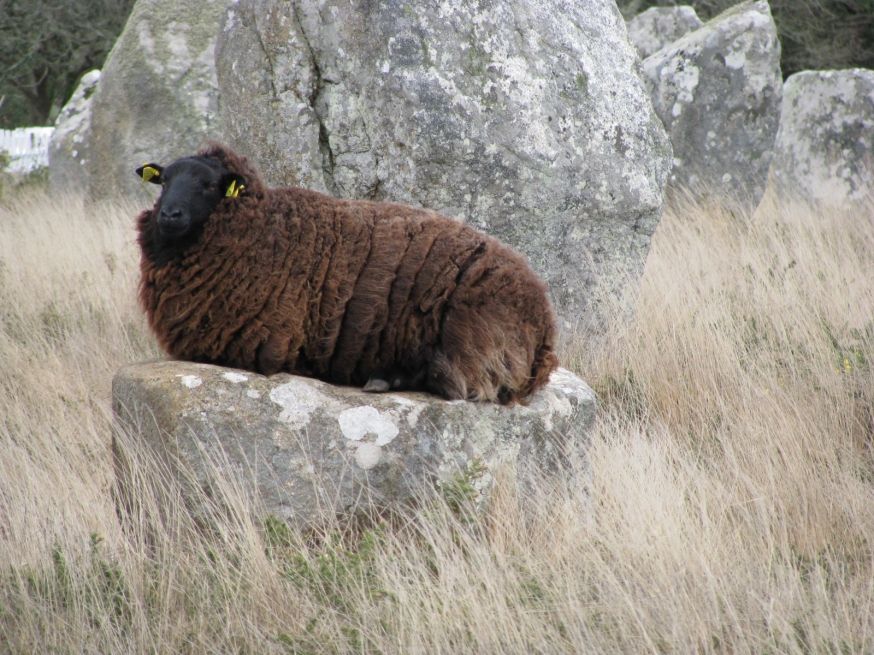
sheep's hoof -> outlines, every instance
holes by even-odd
[[[389,383],[385,380],[378,378],[370,378],[364,386],[363,389],[364,392],[379,393],[387,392],[390,388]]]

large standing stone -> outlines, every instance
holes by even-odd
[[[737,202],[746,208],[757,205],[765,188],[778,126],[782,85],[780,66],[780,47],[775,26],[766,0],[741,3],[644,60],[643,68],[649,82],[655,109],[671,135],[674,157],[671,186],[688,188],[697,196],[711,196]]]
[[[333,386],[317,380],[281,374],[268,378],[251,373],[209,365],[167,361],[133,365],[122,369],[113,380],[113,405],[116,419],[125,426],[149,448],[174,470],[193,472],[195,485],[188,488],[188,500],[197,515],[207,513],[201,505],[218,479],[227,482],[236,479],[256,491],[266,512],[292,522],[305,525],[327,512],[346,514],[381,506],[398,507],[413,500],[424,489],[462,479],[486,499],[496,470],[506,465],[525,481],[555,469],[572,451],[584,458],[595,410],[595,396],[586,384],[563,368],[554,373],[548,386],[533,396],[528,406],[504,407],[488,403],[450,402],[422,393],[368,394],[354,388]],[[130,484],[125,466],[119,466],[122,488]]]
[[[675,7],[652,7],[631,18],[627,23],[628,32],[630,41],[637,49],[642,59],[647,57],[691,31],[703,25],[692,6],[677,6]]]
[[[413,4],[396,0],[314,1],[242,0],[229,8],[218,40],[216,58],[224,133],[234,148],[253,157],[271,184],[299,184],[344,197],[388,199],[424,206],[471,223],[521,250],[550,285],[559,314],[569,322],[600,326],[605,318],[601,298],[616,295],[639,276],[661,209],[664,185],[670,164],[670,146],[635,69],[637,58],[613,0],[558,0]]]
[[[75,91],[58,116],[49,146],[49,183],[53,191],[69,191],[82,189],[89,175],[89,134],[91,114],[91,103],[101,75],[100,70],[92,70],[84,75]]]
[[[134,168],[148,161],[168,161],[193,151],[208,138],[216,136],[217,88],[214,61],[214,47],[220,21],[226,5],[226,0],[193,0],[181,3],[170,0],[138,0],[122,33],[108,56],[97,91],[93,99],[89,141],[91,161],[90,196],[97,198],[120,194],[154,194],[154,186],[145,192],[133,172]]]
[[[852,69],[837,71],[805,71],[789,76],[784,85],[782,116],[772,171],[773,179],[779,190],[801,199],[833,205],[840,205],[864,200],[874,195],[874,70]]]

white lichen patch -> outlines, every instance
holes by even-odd
[[[726,66],[733,69],[742,69],[747,63],[746,51],[739,49],[738,50],[728,53],[725,57]]]
[[[222,377],[226,380],[234,384],[248,381],[248,377],[244,374],[233,372],[227,372],[222,374]]]
[[[337,418],[341,431],[346,439],[353,441],[360,441],[366,436],[371,434],[376,436],[375,442],[378,445],[385,445],[391,442],[399,433],[399,429],[392,419],[371,406],[360,406],[345,410],[339,414]]]
[[[229,8],[226,13],[225,21],[223,30],[226,33],[234,32],[238,27],[240,22],[237,17],[237,15],[233,8]]]
[[[577,376],[570,371],[564,368],[559,368],[551,373],[548,389],[552,388],[556,389],[566,396],[571,396],[581,400],[594,395],[591,389]]]
[[[542,419],[544,427],[546,431],[551,431],[555,428],[553,419],[556,414],[563,417],[570,416],[573,412],[573,407],[571,402],[567,396],[562,395],[555,393],[547,393],[545,396],[545,405],[541,405],[538,409]]]
[[[247,398],[248,397],[252,399],[258,399],[262,396],[261,395],[259,391],[252,389],[250,389],[246,391]]]
[[[317,391],[305,382],[294,380],[274,388],[270,393],[270,399],[282,408],[278,420],[289,425],[294,429],[304,427],[309,423],[311,416],[317,408],[325,406],[330,403],[330,398]]]
[[[676,101],[672,109],[672,115],[677,118],[682,112],[685,105],[692,104],[695,98],[695,92],[699,84],[700,76],[698,67],[679,53],[671,68],[663,68],[662,75],[666,74],[670,71],[671,76],[669,82],[671,91],[676,95]]]
[[[193,389],[199,387],[203,383],[201,378],[197,376],[193,375],[180,375],[182,385],[189,389]]]
[[[355,454],[355,462],[361,469],[368,470],[373,468],[381,461],[382,450],[381,446],[374,443],[366,442],[358,444]]]
[[[406,411],[405,419],[409,427],[413,428],[417,425],[420,415],[427,405],[423,403],[411,400],[405,397],[398,395],[391,396],[391,400],[400,406],[402,412]]]

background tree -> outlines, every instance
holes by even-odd
[[[770,5],[777,27],[782,47],[781,67],[784,77],[804,69],[837,69],[853,67],[874,68],[874,0],[770,0]],[[702,20],[707,20],[725,9],[738,3],[738,0],[619,0],[620,9],[627,18],[653,6],[692,5]]]
[[[52,123],[63,105],[73,92],[80,77],[90,69],[100,68],[122,29],[135,0],[0,0],[0,129],[28,125],[47,125]]]

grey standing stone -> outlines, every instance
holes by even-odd
[[[675,7],[652,7],[631,18],[627,23],[628,32],[630,41],[637,49],[642,59],[646,58],[691,31],[698,28],[703,24],[692,6],[677,6]]]
[[[90,173],[88,169],[90,163],[88,135],[90,127],[91,103],[101,76],[100,70],[92,70],[84,75],[70,99],[65,105],[57,118],[49,146],[49,184],[53,191],[71,191],[82,190],[86,184]]]
[[[757,206],[765,188],[779,121],[782,81],[780,69],[780,47],[774,22],[767,1],[757,0],[737,5],[644,60],[643,69],[648,80],[655,109],[667,128],[673,144],[674,162],[670,186],[687,188],[699,197],[714,196],[749,208]]]
[[[497,469],[508,466],[517,473],[517,481],[531,481],[536,474],[548,474],[573,454],[585,458],[595,411],[595,396],[586,383],[562,368],[554,373],[548,386],[533,396],[528,406],[505,407],[488,403],[450,402],[422,393],[367,394],[356,388],[335,386],[313,379],[280,374],[269,377],[216,366],[174,361],[135,364],[121,369],[113,380],[113,408],[117,422],[142,441],[135,448],[147,447],[175,472],[194,472],[194,485],[187,488],[188,501],[197,516],[208,514],[202,504],[217,480],[237,481],[256,493],[267,513],[303,526],[332,511],[345,516],[377,507],[398,507],[413,502],[421,492],[463,478],[478,492],[480,502],[487,499]],[[122,488],[131,483],[125,466],[118,466]],[[117,463],[126,460],[116,445]]]
[[[95,199],[116,195],[134,195],[151,198],[156,194],[155,186],[138,183],[132,169],[150,161],[169,161],[192,152],[207,139],[217,136],[217,86],[214,61],[214,47],[220,21],[226,5],[226,0],[193,0],[181,3],[170,0],[138,0],[122,33],[108,56],[97,91],[93,97],[89,146],[93,165],[90,180],[90,196]]]
[[[862,69],[835,71],[805,71],[789,76],[784,85],[782,115],[772,170],[773,181],[780,191],[798,199],[830,205],[846,205],[874,197],[874,71]]]
[[[606,311],[601,300],[618,295],[639,277],[660,214],[671,148],[637,73],[637,58],[613,0],[557,0],[413,4],[405,2],[241,0],[228,9],[217,44],[216,63],[221,95],[220,112],[225,136],[234,148],[252,157],[270,183],[300,185],[344,197],[386,199],[431,208],[487,231],[523,252],[550,285],[557,311],[567,323],[602,328]]]

